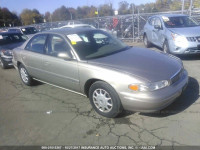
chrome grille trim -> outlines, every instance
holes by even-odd
[[[172,84],[178,81],[181,77],[184,70],[184,68],[182,68],[170,78],[170,84]]]

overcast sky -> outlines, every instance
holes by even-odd
[[[19,15],[24,8],[35,9],[39,10],[39,12],[43,14],[48,11],[52,12],[57,8],[61,7],[63,5],[67,7],[71,7],[76,8],[79,6],[84,6],[88,5],[88,6],[92,5],[96,6],[107,3],[112,3],[114,8],[117,9],[118,7],[118,3],[124,0],[0,0],[0,7],[7,7],[10,11],[14,11],[18,13]],[[155,2],[155,0],[125,0],[129,3],[133,3],[137,5],[139,4],[143,4],[153,2]]]

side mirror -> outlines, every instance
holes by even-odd
[[[60,58],[69,60],[73,58],[66,52],[61,52],[57,54],[57,57]]]
[[[159,30],[163,28],[159,25],[154,25],[154,28]]]

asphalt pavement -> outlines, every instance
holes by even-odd
[[[189,74],[189,82],[187,87],[183,94],[172,104],[163,110],[159,112],[148,114],[124,111],[118,118],[112,119],[105,118],[97,114],[92,108],[88,99],[82,96],[45,84],[39,83],[32,87],[29,87],[23,84],[20,79],[19,74],[14,68],[4,70],[0,68],[0,146],[6,146],[16,145],[20,146],[33,145],[75,145],[83,145],[87,146],[89,145],[124,146],[144,146],[142,145],[151,146],[200,146],[200,101],[199,94],[200,72],[200,56],[189,56],[187,57],[181,57],[185,67]],[[132,44],[138,46],[143,46],[141,43]]]

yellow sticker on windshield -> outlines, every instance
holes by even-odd
[[[74,45],[78,44],[74,41],[71,41],[72,46],[73,45]]]

